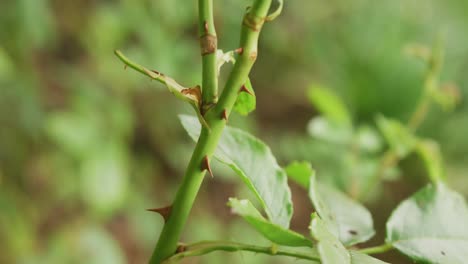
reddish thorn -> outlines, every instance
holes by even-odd
[[[224,109],[221,115],[221,118],[227,121],[228,121],[228,116],[227,111],[228,110]]]
[[[254,96],[252,92],[247,89],[245,85],[242,85],[242,86],[239,92],[245,92],[253,96]]]
[[[203,159],[201,167],[202,171],[203,171],[207,170],[213,179],[213,177],[214,177],[211,169],[208,157],[209,156],[205,156]]]
[[[235,48],[234,52],[240,55],[244,54],[243,53],[243,48],[241,47],[236,49]]]
[[[148,211],[159,213],[164,219],[166,223],[167,221],[172,209],[172,206],[168,206],[166,207],[150,209],[147,209],[147,211]]]

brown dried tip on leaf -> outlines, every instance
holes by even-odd
[[[201,170],[203,171],[207,170],[213,179],[213,177],[214,177],[211,169],[209,161],[208,156],[205,156],[202,161]]]
[[[241,47],[236,49],[235,48],[234,52],[240,55],[242,55],[243,51],[243,48]]]
[[[227,121],[228,119],[227,111],[228,110],[224,109],[221,115],[221,118]]]
[[[166,223],[167,221],[172,209],[172,206],[168,206],[166,207],[150,209],[147,209],[147,211],[148,211],[159,213],[164,219]]]
[[[253,94],[247,89],[245,85],[242,85],[242,86],[239,92],[245,92],[253,96]]]
[[[201,90],[200,86],[197,86],[192,88],[188,88],[181,90],[181,92],[182,94],[191,96],[195,100],[199,102],[201,101],[202,93],[201,95]]]

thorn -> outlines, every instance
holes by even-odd
[[[205,34],[208,34],[209,29],[207,21],[204,21],[204,26]]]
[[[201,167],[202,171],[203,171],[207,170],[213,179],[213,174],[211,169],[209,161],[208,156],[205,156],[203,159]]]
[[[154,70],[152,70],[150,71],[158,75],[158,77],[163,76],[164,76],[161,72]]]
[[[240,55],[244,54],[243,53],[243,48],[241,47],[236,49],[235,48],[234,52]]]
[[[253,96],[254,96],[252,92],[247,89],[245,85],[242,85],[242,86],[239,92],[245,92]]]
[[[181,243],[181,244],[178,245],[176,250],[176,254],[181,253],[185,251],[186,251],[186,245]]]
[[[172,209],[172,206],[168,206],[166,207],[150,209],[147,209],[147,211],[155,212],[160,214],[163,218],[166,223],[167,221]]]
[[[127,68],[127,64],[124,64],[124,70],[128,69]]]
[[[224,109],[221,115],[221,118],[227,121],[228,121],[228,116],[227,111],[228,110]]]

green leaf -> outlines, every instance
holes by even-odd
[[[310,181],[309,196],[317,212],[334,235],[339,238],[342,243],[348,246],[363,242],[368,240],[375,234],[372,217],[369,211],[361,205],[333,187],[317,183],[315,175],[313,173]]]
[[[440,181],[445,178],[445,173],[442,158],[438,144],[432,140],[422,140],[418,142],[416,151],[422,159],[424,163],[430,179],[434,182]]]
[[[409,153],[413,151],[417,143],[417,140],[413,134],[400,122],[396,120],[392,120],[380,115],[376,120],[377,125],[391,149],[401,158],[406,157]]]
[[[349,252],[351,256],[351,263],[354,264],[384,264],[387,263],[382,261],[365,254],[355,251],[349,251]]]
[[[265,210],[269,220],[273,223],[278,225],[288,229],[293,210],[290,190],[287,184],[287,176],[284,170],[279,166],[270,149],[262,142],[248,133],[239,129],[226,127],[221,137],[217,148],[214,155],[218,160],[232,168],[242,179],[257,197]],[[180,118],[184,127],[191,137],[195,140],[199,137],[201,126],[197,119],[191,116],[181,115]]]
[[[353,138],[353,131],[352,126],[334,121],[322,116],[318,116],[310,120],[307,126],[307,130],[310,135],[315,138],[332,143],[337,144],[345,145],[350,143]]]
[[[113,212],[121,206],[125,200],[129,188],[128,171],[128,161],[124,151],[120,145],[112,145],[110,146],[102,146],[99,150],[94,153],[89,153],[88,157],[83,162],[81,166],[81,176],[80,183],[82,199],[93,209],[100,213],[104,213],[108,214]]]
[[[284,169],[289,177],[290,178],[299,185],[306,189],[308,189],[311,176],[311,175],[315,174],[315,172],[312,168],[311,164],[309,162],[303,161],[301,162],[295,161],[291,163]]]
[[[8,55],[6,51],[0,45],[0,79],[6,79],[13,75],[14,71],[14,66],[11,59]]]
[[[42,262],[32,261],[35,263],[82,263],[84,257],[87,264],[100,264],[104,263],[123,264],[127,262],[125,255],[117,240],[103,227],[88,225],[84,222],[77,225],[67,224],[52,236],[44,255],[39,258]]]
[[[339,124],[351,125],[352,121],[351,116],[347,108],[338,95],[331,90],[315,84],[309,88],[308,92],[308,96],[310,100],[313,104],[316,109],[320,112],[328,119]]]
[[[255,93],[251,84],[250,79],[247,79],[247,81],[245,84],[246,89],[250,92],[240,92],[236,100],[233,110],[242,115],[246,116],[256,108],[256,98]]]
[[[360,150],[364,152],[371,153],[377,153],[382,150],[383,146],[383,144],[382,139],[378,133],[374,128],[367,126],[364,125],[359,127],[356,133],[356,138],[359,145]]]
[[[249,77],[244,85],[248,92],[240,92],[236,100],[233,110],[242,115],[246,116],[256,108],[256,97]],[[217,73],[219,77],[221,67],[226,63],[235,63],[235,52],[231,51],[224,53],[223,50],[218,49],[216,52],[217,64]]]
[[[271,241],[277,244],[281,245],[297,247],[305,246],[312,247],[312,242],[300,234],[290,230],[284,228],[271,222],[264,218],[252,204],[249,200],[239,200],[234,198],[230,198],[228,205],[232,208],[233,212],[241,216],[258,231],[264,236]]]
[[[434,185],[428,185],[408,199],[402,202],[392,214],[387,223],[387,234],[386,241],[391,244],[397,249],[414,260],[426,263],[449,264],[460,264],[465,263],[468,258],[468,208],[465,200],[461,195],[451,190],[441,183]]]
[[[351,264],[351,258],[349,253],[340,241],[329,231],[328,226],[315,212],[312,216],[312,220],[310,226],[311,234],[313,238],[317,241],[317,248],[321,258],[323,264]]]

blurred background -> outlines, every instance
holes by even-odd
[[[0,246],[0,263],[144,263],[148,260],[163,224],[161,217],[144,209],[168,205],[173,198],[194,145],[182,128],[177,117],[181,113],[192,113],[191,109],[171,95],[162,85],[123,67],[112,51],[119,48],[129,57],[148,67],[166,73],[187,86],[200,84],[201,63],[197,33],[197,1],[167,0],[48,0],[2,0],[0,4]],[[319,84],[338,94],[352,115],[354,126],[374,130],[377,113],[406,122],[414,111],[422,92],[426,64],[404,53],[407,44],[418,43],[431,47],[438,35],[443,35],[446,57],[441,76],[441,83],[451,83],[461,99],[468,95],[468,2],[464,0],[398,0],[388,1],[354,0],[307,1],[287,0],[283,14],[275,21],[266,25],[261,37],[258,60],[251,74],[252,83],[257,95],[257,110],[246,118],[233,114],[229,124],[248,130],[269,144],[282,167],[294,160],[310,160],[323,180],[346,176],[352,171],[360,175],[372,162],[356,161],[356,153],[326,140],[314,137],[308,121],[320,114],[307,95],[311,86]],[[183,237],[184,242],[211,239],[226,239],[260,244],[264,241],[238,217],[232,216],[225,204],[228,197],[246,198],[250,195],[237,177],[224,167],[214,164],[215,178],[205,180]],[[463,100],[449,112],[438,106],[432,107],[417,134],[439,141],[451,187],[467,196],[468,138],[468,105]],[[366,245],[377,245],[383,242],[385,221],[397,203],[428,182],[419,159],[410,155],[402,161],[395,177],[390,177],[363,201],[373,214],[378,235]],[[242,14],[251,1],[217,0],[215,20],[220,47],[226,51],[237,48]],[[188,259],[182,263],[303,263],[292,259],[255,255],[248,253],[213,253],[204,257]],[[295,207],[292,229],[306,233],[312,207],[304,190],[291,182]],[[394,263],[411,263],[395,252],[382,255],[382,259]],[[349,185],[333,180],[343,190]],[[377,147],[376,160],[384,150]]]

